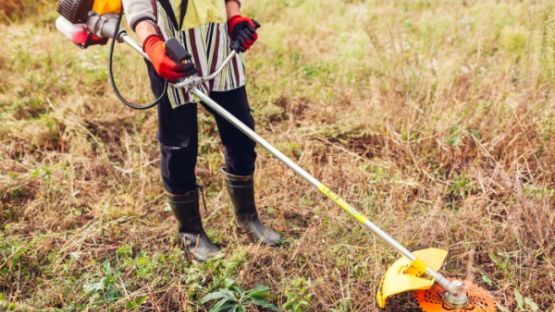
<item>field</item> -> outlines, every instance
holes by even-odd
[[[259,133],[344,197],[411,250],[433,246],[450,250],[443,272],[449,276],[472,280],[495,295],[499,311],[555,311],[555,5],[554,1],[324,0],[244,1],[244,13],[261,21],[260,40],[247,55],[248,90]],[[286,237],[286,244],[278,249],[259,245],[235,229],[231,208],[219,171],[223,163],[223,153],[212,116],[201,108],[198,174],[206,199],[204,222],[210,237],[224,248],[225,256],[203,264],[190,261],[175,242],[175,221],[165,205],[159,172],[156,111],[132,111],[117,101],[107,81],[107,47],[78,50],[52,27],[57,16],[53,1],[2,1],[0,8],[0,292],[0,310],[29,311],[206,311],[212,304],[201,302],[204,296],[233,283],[246,290],[262,284],[269,287],[267,299],[284,311],[378,311],[375,294],[383,272],[400,256],[266,153],[258,148],[256,183],[261,217]],[[151,99],[143,60],[121,45],[116,52],[116,78],[127,96],[144,101]],[[407,294],[391,302],[388,311],[419,311]]]

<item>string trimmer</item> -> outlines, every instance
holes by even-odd
[[[206,77],[192,76],[173,84],[173,88],[181,88],[192,94],[262,147],[340,207],[363,226],[375,234],[401,254],[403,257],[398,260],[386,271],[377,294],[378,305],[383,309],[389,297],[405,292],[411,291],[415,292],[415,297],[423,311],[479,311],[488,312],[495,311],[493,298],[487,291],[470,282],[447,278],[438,272],[448,253],[445,249],[430,248],[411,252],[329,188],[302,168],[201,91],[200,85],[215,78],[238,52],[233,50],[218,68]],[[105,44],[109,38],[113,39],[110,51],[111,56],[116,42],[124,42],[144,57],[148,59],[141,47],[123,30],[119,29],[122,14],[121,0],[58,0],[58,10],[62,16],[57,19],[57,27],[75,43],[84,48],[94,44]],[[167,54],[178,62],[189,62],[190,58],[184,47],[176,43],[175,38],[167,41]],[[129,106],[128,102],[122,99],[115,85],[110,64],[110,73],[112,84],[119,98]],[[156,104],[155,100],[150,106],[130,105],[136,108],[146,108]]]

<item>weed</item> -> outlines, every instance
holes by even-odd
[[[292,312],[300,312],[308,310],[311,306],[312,302],[312,294],[310,293],[311,281],[300,277],[294,279],[285,289],[286,300],[282,307],[284,310]]]
[[[138,309],[147,301],[147,297],[145,296],[141,296],[139,297],[127,302],[126,307],[126,308],[130,310],[134,310]]]
[[[218,302],[212,305],[209,312],[220,312],[225,311],[242,312],[246,312],[249,307],[252,306],[258,307],[273,311],[278,311],[278,308],[268,300],[269,294],[269,287],[262,285],[260,285],[246,291],[241,288],[232,279],[227,279],[225,282],[225,287],[214,292],[207,294],[200,302],[204,304],[213,301],[218,300]]]
[[[514,291],[514,299],[516,304],[516,308],[511,311],[520,312],[528,311],[535,312],[540,311],[538,305],[529,297],[525,297],[521,294],[519,290],[515,288]],[[501,304],[497,304],[497,308],[498,308],[500,312],[509,312],[512,310],[510,310],[505,306]]]
[[[97,305],[116,301],[117,299],[121,297],[121,293],[116,284],[121,273],[117,271],[114,271],[109,261],[107,260],[102,263],[102,271],[103,275],[99,280],[90,282],[83,285],[84,292],[90,296],[90,301],[93,305]]]
[[[448,189],[448,193],[453,196],[460,198],[465,196],[469,194],[473,189],[473,185],[471,180],[469,179],[467,175],[463,174],[460,174],[453,179]]]
[[[505,27],[502,31],[501,36],[502,44],[505,49],[509,52],[517,54],[521,54],[525,52],[526,45],[528,41],[526,29],[522,27],[515,28],[513,27]]]

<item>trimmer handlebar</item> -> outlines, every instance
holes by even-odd
[[[236,55],[236,54],[241,53],[241,43],[236,40],[231,43],[231,51],[217,69],[213,72],[203,77],[193,76],[185,78],[182,80],[173,84],[173,88],[182,88],[188,91],[206,81],[214,79]],[[191,56],[177,39],[171,38],[166,43],[166,54],[173,60],[179,63],[191,61]],[[257,30],[261,25],[256,21],[254,21]]]
[[[201,77],[194,75],[183,79],[173,84],[173,88],[182,88],[186,90],[186,91],[190,90],[194,87],[199,85],[206,81],[214,79],[225,67],[230,61],[237,53],[233,46],[239,44],[235,41],[232,45],[232,50],[226,58],[215,71],[205,76]],[[166,54],[173,60],[178,63],[189,62],[191,61],[191,56],[177,39],[171,37],[166,43]]]
[[[238,53],[233,49],[216,70],[208,75],[201,77],[194,75],[183,79],[173,84],[173,88],[181,88],[188,91],[204,82],[214,79]],[[166,54],[173,60],[179,63],[191,61],[191,56],[176,38],[171,38],[166,43]],[[122,31],[118,36],[118,41],[126,43],[130,47],[142,55],[145,59],[149,60],[148,56],[143,50],[141,45],[139,44],[124,31]]]
[[[86,23],[87,28],[90,33],[104,39],[111,38],[116,38],[118,42],[124,42],[148,60],[148,57],[143,50],[142,46],[129,36],[125,30],[119,29],[119,25],[120,19],[118,14],[110,14],[100,15],[91,13]],[[188,91],[206,81],[214,79],[225,67],[234,56],[241,51],[240,41],[233,41],[231,45],[231,52],[215,71],[203,77],[193,76],[185,78],[178,82],[173,84],[173,88],[183,88]],[[174,61],[180,63],[191,61],[191,56],[179,41],[174,38],[170,38],[166,43],[166,54]],[[259,29],[260,25],[256,22],[255,26]],[[117,32],[116,36],[113,35]]]

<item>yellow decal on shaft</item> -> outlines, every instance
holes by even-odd
[[[416,259],[412,261],[410,265],[406,268],[405,273],[405,274],[409,274],[415,276],[422,276],[426,271],[427,267],[426,263],[422,260],[418,258],[416,258]]]
[[[352,216],[360,223],[364,223],[369,220],[367,218],[352,207],[343,199],[326,186],[324,184],[320,184],[317,188],[321,193],[325,195],[330,199],[336,204]]]

